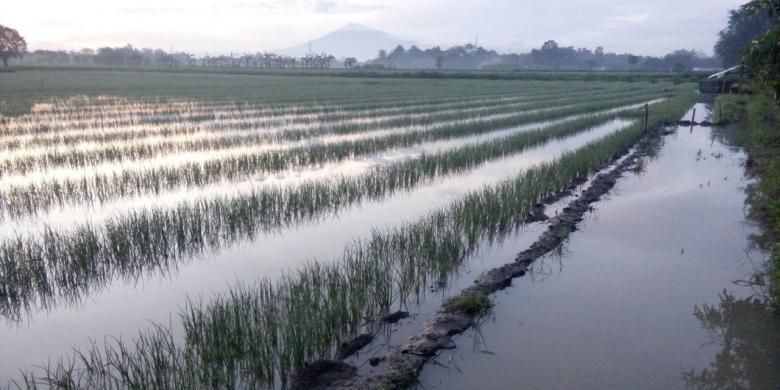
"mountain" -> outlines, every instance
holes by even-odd
[[[337,58],[354,57],[362,61],[376,58],[379,49],[391,50],[400,44],[407,48],[415,43],[363,25],[352,23],[309,42],[296,46],[275,51],[278,53],[293,56],[303,56],[309,52],[309,46],[312,52],[326,52],[333,55]]]

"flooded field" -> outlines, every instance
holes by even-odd
[[[780,321],[767,305],[766,288],[749,283],[768,258],[751,240],[757,229],[747,216],[745,157],[741,149],[732,145],[724,128],[678,127],[674,133],[665,137],[656,157],[646,162],[644,170],[621,179],[608,198],[602,201],[561,250],[536,261],[531,272],[495,298],[493,313],[476,329],[459,337],[457,350],[443,352],[422,372],[420,389],[584,388],[593,389],[645,388],[650,389],[718,388],[772,389],[780,386],[777,363],[780,359]],[[523,249],[510,242],[496,248],[482,261],[502,263]],[[698,115],[709,114],[709,106],[696,104]]]
[[[291,374],[308,362],[335,357],[339,344],[361,333],[386,334],[367,348],[389,350],[430,316],[451,291],[471,283],[475,274],[503,262],[536,238],[544,223],[527,221],[539,200],[595,173],[644,132],[644,105],[649,106],[648,127],[679,119],[694,102],[691,85],[654,82],[395,80],[232,76],[204,76],[198,91],[175,89],[180,81],[166,80],[168,94],[158,94],[153,86],[140,87],[133,76],[69,96],[56,91],[69,83],[44,73],[52,92],[20,94],[30,104],[26,113],[0,117],[0,380],[87,388],[126,387],[286,387]],[[439,365],[426,367],[422,379],[427,388],[465,388],[470,373],[500,369],[489,358],[515,357],[528,336],[540,347],[558,336],[533,334],[520,327],[523,337],[507,336],[520,317],[544,331],[564,313],[537,316],[531,304],[568,296],[566,304],[587,312],[603,303],[602,296],[575,292],[584,284],[597,289],[595,281],[630,284],[643,303],[666,293],[664,274],[701,284],[702,293],[685,290],[671,312],[656,314],[700,325],[693,315],[697,304],[704,313],[732,275],[722,267],[738,266],[746,241],[718,239],[706,227],[734,224],[715,233],[746,236],[736,212],[718,214],[718,221],[696,220],[706,204],[694,198],[697,209],[676,203],[690,214],[690,227],[669,242],[663,270],[644,270],[626,262],[596,267],[587,260],[618,261],[602,252],[621,253],[620,260],[661,268],[657,253],[638,251],[640,247],[662,248],[651,227],[681,213],[661,206],[681,189],[670,185],[676,176],[653,172],[674,145],[686,145],[668,164],[702,166],[736,160],[740,154],[712,140],[707,129],[670,138],[645,175],[627,180],[568,244],[563,258],[549,258],[532,280],[496,298],[495,319],[481,326],[489,354],[471,353],[461,337],[455,359],[462,373],[442,373]],[[740,203],[738,163],[720,177],[717,166],[705,172],[677,170],[681,181],[699,181],[725,205]],[[699,261],[720,254],[710,272],[684,277],[671,261]],[[402,308],[416,315],[392,326],[381,318]],[[617,326],[625,320],[623,305],[603,315]],[[707,355],[700,352],[693,366],[680,367],[694,373],[706,367]],[[700,327],[679,332],[680,337],[707,335]],[[510,383],[495,383],[495,388],[514,387],[515,377],[496,374]],[[571,258],[583,269],[556,271]],[[615,296],[639,308],[623,287]],[[630,215],[661,208],[636,222]],[[541,292],[553,283],[559,289],[548,298]],[[354,362],[367,371],[365,350]],[[704,151],[686,160],[690,144]],[[641,193],[642,199],[621,198],[622,193]],[[719,282],[704,284],[700,275],[710,275]],[[601,327],[590,323],[578,332]],[[596,339],[592,349],[608,345]],[[567,317],[560,326],[578,323]],[[586,344],[580,354],[593,353]]]

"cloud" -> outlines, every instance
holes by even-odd
[[[642,23],[646,22],[650,19],[650,15],[646,13],[635,13],[631,14],[627,14],[614,16],[609,18],[609,20],[614,22],[621,23]]]
[[[395,0],[203,0],[72,0],[65,2],[54,0],[36,2],[20,2],[3,13],[26,36],[30,47],[37,48],[43,45],[49,48],[66,37],[73,37],[62,48],[111,44],[121,31],[123,43],[131,42],[137,46],[164,47],[174,46],[183,50],[200,51],[254,51],[293,46],[325,34],[349,23],[359,23],[394,34],[400,34],[428,46],[460,44],[473,41],[477,35],[481,44],[496,49],[529,50],[553,38],[564,46],[587,47],[603,46],[609,50],[661,55],[678,48],[694,48],[710,52],[718,31],[725,27],[729,11],[748,0],[590,0],[585,3],[574,0]],[[88,35],[90,39],[80,40],[76,37]],[[56,21],[72,21],[70,26]]]
[[[336,2],[327,0],[318,0],[315,6],[315,12],[320,13],[327,13],[334,9],[337,5]]]
[[[342,1],[338,2],[330,0],[317,0],[314,7],[315,13],[326,14],[357,14],[376,11],[385,9],[388,7],[383,4],[378,4],[368,1],[355,2],[351,1]]]
[[[194,11],[186,8],[156,7],[152,6],[139,6],[137,7],[131,7],[119,9],[118,12],[126,14],[143,16],[158,15],[162,15],[181,14],[186,13]]]

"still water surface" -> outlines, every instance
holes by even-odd
[[[171,324],[176,332],[180,323],[176,313],[190,299],[207,301],[215,294],[226,290],[237,281],[251,282],[261,277],[275,278],[283,271],[294,268],[313,258],[326,261],[340,255],[345,243],[356,237],[367,236],[372,228],[393,225],[416,219],[432,209],[444,206],[469,192],[510,177],[527,168],[555,158],[565,151],[572,150],[627,126],[631,122],[614,120],[572,137],[548,143],[523,153],[489,162],[464,175],[454,175],[406,192],[399,193],[381,202],[358,205],[339,214],[292,229],[264,235],[248,242],[176,264],[177,268],[163,272],[151,271],[134,279],[109,281],[107,286],[96,286],[96,292],[78,302],[58,305],[31,313],[30,317],[19,323],[6,322],[0,333],[0,344],[3,348],[0,363],[0,377],[14,378],[19,369],[45,364],[49,358],[56,359],[68,355],[74,347],[83,347],[93,340],[101,344],[106,336],[132,338],[140,331],[150,327],[150,322]]]
[[[734,282],[747,279],[766,259],[766,254],[754,248],[749,236],[757,231],[746,218],[744,160],[744,151],[723,143],[712,128],[679,128],[676,134],[665,137],[660,154],[640,175],[630,174],[619,181],[609,197],[596,204],[596,210],[568,242],[563,253],[548,256],[534,263],[534,272],[516,281],[512,287],[496,295],[494,313],[475,331],[459,336],[457,350],[446,351],[422,371],[420,389],[571,389],[620,389],[739,388],[780,389],[780,377],[776,365],[780,358],[780,320],[750,300],[760,291]],[[517,248],[509,244],[488,254],[510,261]],[[704,105],[699,104],[696,112],[709,112]]]

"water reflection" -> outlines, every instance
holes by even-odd
[[[151,349],[142,341],[137,361],[153,356],[170,356],[176,367],[192,367],[193,371],[178,372],[171,382],[184,385],[207,382],[231,387],[255,385],[273,378],[275,372],[285,373],[290,366],[320,356],[347,332],[357,330],[361,324],[386,310],[388,304],[417,298],[424,294],[428,281],[439,280],[457,271],[460,264],[482,244],[501,240],[521,224],[529,206],[543,194],[535,193],[542,188],[555,189],[566,187],[574,176],[592,170],[635,136],[638,130],[635,126],[632,131],[619,133],[604,145],[577,154],[557,169],[544,163],[537,176],[528,176],[528,181],[502,183],[500,190],[476,192],[453,206],[449,211],[458,218],[449,219],[437,212],[417,223],[373,234],[369,238],[350,246],[344,254],[344,262],[307,266],[275,286],[264,281],[255,287],[234,289],[204,308],[190,307],[184,323],[187,346],[183,355],[172,356],[165,353],[183,352],[162,347],[170,337],[165,333],[141,339],[155,341]],[[68,375],[68,361],[65,366],[55,367],[49,373],[54,379]],[[110,365],[97,364],[95,376],[112,374],[101,370]],[[496,145],[499,150],[507,144]]]
[[[720,350],[708,368],[686,372],[682,375],[688,388],[701,389],[780,389],[780,316],[770,306],[767,300],[754,297],[738,298],[731,293],[724,290],[720,295],[720,303],[713,305],[704,304],[695,308],[694,315],[709,334],[713,342],[720,345]]]
[[[553,139],[562,138],[590,129],[595,132],[585,132],[582,143],[625,126],[625,122],[615,121],[597,126],[604,118],[595,117],[537,132],[522,133],[494,142],[485,143],[437,155],[428,155],[374,171],[369,175],[329,181],[313,181],[294,188],[273,188],[232,197],[218,197],[180,205],[176,207],[141,210],[120,218],[111,219],[101,226],[82,225],[73,231],[63,232],[46,228],[41,239],[24,237],[0,241],[0,315],[17,321],[26,313],[38,308],[47,308],[57,303],[77,303],[83,297],[103,288],[114,279],[136,282],[143,274],[156,273],[166,275],[177,272],[180,260],[219,252],[221,248],[256,239],[261,234],[315,222],[338,215],[344,209],[365,202],[378,200],[397,192],[410,189],[441,176],[466,172],[491,159],[506,156]]]
[[[549,277],[561,274],[564,269],[564,259],[568,257],[571,253],[566,246],[570,238],[568,238],[563,241],[549,253],[533,262],[530,266],[527,272],[532,282],[537,283],[541,283],[548,279]]]
[[[780,389],[780,314],[772,304],[769,293],[770,283],[769,261],[755,266],[753,271],[744,279],[733,282],[738,286],[752,288],[753,294],[747,297],[739,297],[733,293],[724,289],[721,293],[717,304],[704,304],[696,306],[693,314],[711,339],[712,343],[720,347],[709,367],[699,370],[690,370],[682,374],[688,388],[701,389]],[[739,126],[712,127],[710,134],[713,143],[717,142],[729,147],[732,151],[741,150],[750,142],[750,132]],[[750,207],[752,197],[756,196],[755,182],[750,182],[744,187],[747,216],[754,222],[761,220]],[[746,252],[758,248],[767,249],[766,241],[761,231],[749,235],[749,247]],[[745,167],[745,177],[749,178],[753,174],[747,161]],[[719,159],[723,156],[716,154],[704,157]],[[708,104],[707,111],[712,108]]]
[[[374,231],[370,237],[349,244],[338,262],[313,262],[275,282],[264,279],[251,286],[240,285],[207,304],[188,304],[181,316],[184,329],[184,346],[177,347],[170,332],[162,328],[145,333],[133,345],[120,342],[107,344],[105,355],[95,355],[96,346],[75,358],[78,362],[62,361],[42,370],[43,382],[52,378],[64,378],[75,381],[75,387],[98,383],[121,387],[128,384],[174,383],[178,387],[190,388],[207,383],[215,387],[228,388],[261,387],[281,380],[282,386],[291,370],[307,361],[330,356],[334,343],[356,333],[388,310],[391,304],[423,299],[430,281],[440,281],[457,272],[480,247],[500,242],[523,225],[532,206],[551,191],[563,188],[582,172],[590,172],[603,164],[635,137],[640,128],[636,126],[579,149],[554,162],[530,169],[513,179],[471,194],[444,209],[432,212],[420,220],[397,227]],[[115,372],[141,366],[140,371],[128,377],[118,377]]]
[[[74,177],[60,172],[54,177],[30,175],[13,178],[4,186],[0,179],[0,210],[12,217],[35,214],[54,207],[77,203],[88,204],[98,204],[117,198],[159,193],[163,191],[186,188],[190,190],[226,180],[231,181],[246,180],[259,175],[265,175],[288,169],[314,166],[351,159],[357,156],[366,156],[402,146],[411,146],[437,139],[461,137],[466,134],[482,134],[519,125],[580,114],[619,108],[628,103],[639,104],[659,95],[650,93],[646,93],[630,98],[592,101],[579,105],[566,108],[554,107],[552,111],[533,114],[512,112],[509,117],[471,123],[465,122],[424,132],[415,131],[393,134],[389,136],[334,144],[317,143],[288,149],[227,156],[221,159],[193,162],[177,165],[155,167],[151,169],[111,171],[85,175],[82,171],[74,171]],[[14,180],[21,180],[17,186]]]

